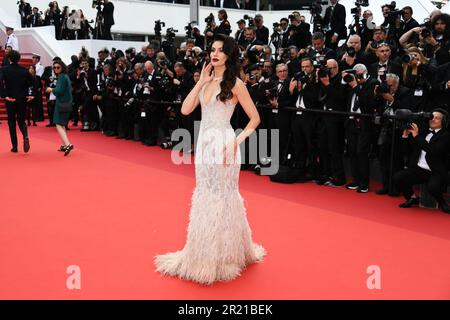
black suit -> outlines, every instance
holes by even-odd
[[[393,170],[392,174],[394,174],[402,169],[404,165],[403,161],[404,151],[402,147],[401,140],[402,131],[399,129],[394,130],[396,135],[392,136],[392,121],[384,117],[382,119],[381,128],[378,139],[378,144],[379,152],[378,156],[380,164],[381,176],[381,181],[383,185],[383,189],[389,190],[393,192],[390,180],[391,149],[393,140],[395,148],[392,159]],[[380,102],[379,109],[380,113],[385,114],[390,114],[391,109],[393,114],[399,109],[410,109],[412,104],[411,102],[413,98],[413,92],[409,89],[400,85],[394,96],[394,102],[390,105],[380,97],[379,104]]]
[[[389,59],[386,63],[385,74],[390,73],[396,74],[397,75],[398,75],[401,79],[403,70],[402,71],[402,66],[390,60]],[[368,66],[368,73],[372,78],[377,79],[379,75],[378,72],[380,68],[380,66],[379,61]]]
[[[351,172],[355,182],[361,187],[368,187],[369,183],[370,174],[369,157],[369,153],[375,137],[376,129],[372,119],[356,117],[348,118],[345,125],[348,149],[350,160]],[[368,78],[365,83],[354,88],[349,91],[347,103],[347,111],[352,112],[356,112],[358,108],[364,114],[374,114],[375,105],[374,92],[375,85],[380,85],[378,81],[372,78]],[[352,104],[354,94],[356,94],[356,99],[354,104]]]
[[[261,28],[257,28],[256,31],[256,39],[266,45],[269,43],[269,30],[267,27],[263,26]]]
[[[115,24],[113,15],[114,11],[114,7],[113,3],[109,2],[108,3],[104,5],[103,11],[102,11],[104,19],[104,33],[103,35],[104,39],[108,40],[112,40],[111,29],[111,27]]]
[[[11,141],[13,148],[17,148],[16,120],[24,139],[28,139],[27,127],[25,123],[26,113],[26,98],[28,95],[29,88],[33,86],[33,78],[27,70],[16,63],[13,63],[1,69],[0,74],[0,89],[1,97],[4,98],[9,97],[9,98],[17,99],[13,102],[6,101],[6,105],[8,118],[8,122]]]
[[[342,116],[330,115],[323,115],[319,121],[318,130],[321,177],[328,179],[330,176],[336,184],[345,184],[346,180],[343,159],[345,140],[344,119]],[[330,111],[345,111],[347,96],[346,86],[341,83],[342,77],[338,73],[335,77],[330,79],[330,83],[327,87],[320,83],[320,93],[323,109]]]
[[[344,39],[347,37],[346,18],[346,14],[345,7],[338,3],[334,7],[330,6],[326,10],[324,18],[324,25],[329,25],[329,30],[326,34],[326,43],[327,47],[335,49],[337,48],[338,42],[340,39]],[[335,44],[331,43],[331,38],[334,34],[338,34],[338,40]]]
[[[293,137],[296,165],[301,170],[301,174],[306,174],[306,168],[309,167],[309,172],[313,178],[317,177],[319,173],[319,165],[317,160],[318,154],[318,146],[314,138],[317,130],[317,125],[320,117],[315,113],[311,113],[299,111],[291,114],[292,119],[291,126]],[[304,83],[301,92],[296,88],[292,96],[292,106],[297,108],[302,99],[305,109],[320,109],[319,96],[319,85],[317,84],[314,76],[313,75],[305,85]]]
[[[246,47],[247,43],[246,38],[245,40],[244,30],[237,30],[235,34],[235,39],[238,45],[243,47],[244,48]]]
[[[406,199],[410,199],[414,192],[412,188],[413,184],[419,184],[426,183],[429,193],[439,202],[443,202],[442,194],[445,190],[450,180],[448,173],[448,157],[450,149],[450,134],[446,129],[442,129],[432,136],[429,142],[426,141],[426,136],[429,134],[428,131],[420,134],[415,138],[409,138],[414,148],[411,156],[409,165],[407,169],[397,173],[394,177],[395,183]],[[419,167],[418,164],[422,150],[426,152],[425,159],[431,171]]]

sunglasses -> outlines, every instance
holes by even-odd
[[[55,70],[59,70],[62,68],[59,66],[54,66],[53,69]]]

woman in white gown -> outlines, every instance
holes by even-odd
[[[200,79],[183,103],[181,113],[187,115],[194,111],[198,104],[201,104],[202,117],[195,155],[196,186],[193,193],[186,244],[182,250],[155,257],[156,270],[164,274],[174,276],[204,284],[210,284],[216,281],[225,281],[235,279],[248,264],[262,261],[265,251],[263,247],[253,243],[250,229],[247,219],[244,201],[239,192],[238,183],[241,163],[239,146],[256,129],[260,122],[259,115],[244,83],[237,77],[239,70],[238,48],[233,38],[219,34],[213,42],[210,56],[212,63],[203,67]],[[250,119],[245,129],[236,137],[230,122],[235,106],[239,102]]]

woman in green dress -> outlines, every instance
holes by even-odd
[[[52,89],[51,87],[47,89],[47,93],[53,93],[56,97],[54,116],[53,121],[56,125],[57,131],[63,143],[60,147],[59,151],[63,151],[66,157],[74,147],[70,142],[67,135],[66,128],[70,118],[71,110],[62,110],[62,104],[72,104],[72,89],[71,82],[67,73],[67,67],[63,61],[58,60],[53,63],[53,69],[55,74],[57,78],[56,86]]]

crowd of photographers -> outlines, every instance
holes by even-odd
[[[57,1],[50,2],[47,9],[43,12],[36,7],[32,7],[29,3],[24,0],[17,1],[19,8],[19,12],[21,19],[21,27],[24,28],[46,26],[54,26],[55,30],[55,36],[57,40],[98,39],[112,40],[111,28],[114,23],[114,5],[108,0],[92,0],[92,7],[97,10],[96,20],[88,20],[81,9],[75,10],[70,10],[68,6],[64,6],[61,10]]]
[[[351,10],[356,22],[349,29],[345,25],[346,9],[334,0],[323,16],[316,12],[312,26],[297,11],[274,24],[272,32],[265,26],[262,15],[247,16],[237,22],[237,29],[230,26],[225,9],[218,11],[218,24],[213,14],[205,18],[207,26],[203,32],[195,25],[189,24],[186,28],[188,35],[180,47],[174,47],[174,30],[169,28],[165,41],[154,40],[139,50],[130,47],[127,51],[103,49],[99,52],[97,62],[83,49],[78,56],[73,56],[69,68],[74,90],[73,125],[81,124],[83,131],[100,130],[107,136],[139,141],[148,146],[160,145],[165,148],[173,147],[170,137],[172,130],[181,127],[187,129],[194,138],[194,122],[201,119],[200,107],[190,116],[181,116],[179,110],[180,104],[198,80],[202,66],[209,61],[208,49],[215,34],[222,33],[235,37],[241,51],[241,75],[261,115],[261,129],[280,129],[280,163],[296,169],[300,177],[313,180],[322,185],[343,186],[361,193],[368,193],[370,177],[370,159],[377,157],[381,168],[382,188],[376,193],[398,195],[390,180],[395,173],[403,169],[411,151],[402,142],[402,132],[413,122],[425,127],[432,116],[430,112],[439,106],[447,111],[450,98],[450,16],[436,10],[423,25],[414,20],[412,7],[399,10],[391,4],[382,7],[385,20],[381,25],[369,25],[371,11],[362,11],[363,2]],[[234,128],[243,128],[248,120],[239,105],[232,119]],[[394,116],[399,109],[409,111],[396,128],[392,128]],[[46,86],[51,86],[54,79],[50,69],[46,69],[42,77]],[[259,160],[257,165],[244,164],[243,169],[257,169],[267,164]],[[344,154],[350,159],[350,173],[344,169]],[[158,38],[163,22],[157,20],[155,30]],[[52,98],[49,102],[50,126],[52,113]],[[338,112],[354,113],[344,115]]]

